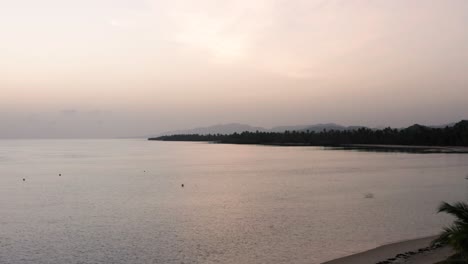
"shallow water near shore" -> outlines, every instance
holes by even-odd
[[[451,219],[434,213],[441,200],[454,201],[468,198],[468,154],[426,154],[369,152],[345,150],[329,150],[318,147],[285,147],[149,141],[141,139],[115,140],[0,140],[0,263],[283,263],[318,263],[397,241],[436,234]]]

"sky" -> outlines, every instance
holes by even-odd
[[[22,138],[125,137],[154,135],[164,131],[235,122],[265,127],[333,122],[348,125],[384,126],[401,127],[416,123],[432,125],[444,124],[468,118],[468,0],[157,0],[0,0],[0,138]]]

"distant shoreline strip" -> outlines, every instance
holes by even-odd
[[[205,141],[179,140],[175,141],[169,140],[165,140],[154,138],[149,138],[148,141],[158,141],[181,142],[202,142],[220,144],[249,145],[274,146],[297,147],[324,147],[325,149],[350,150],[364,151],[377,152],[394,152],[413,153],[426,154],[435,153],[458,154],[468,154],[468,147],[452,146],[423,146],[401,145],[387,145],[365,144],[353,144],[331,145],[317,145],[305,143],[237,143],[209,141]]]

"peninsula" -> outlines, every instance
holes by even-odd
[[[372,129],[361,127],[355,129],[339,130],[327,130],[325,129],[321,131],[299,130],[279,132],[269,132],[259,131],[251,132],[247,131],[239,133],[225,134],[179,134],[149,138],[149,140],[172,141],[195,141],[231,144],[252,144],[267,145],[290,146],[320,146],[336,148],[363,150],[388,151],[401,151],[429,153],[437,152],[450,153],[468,153],[468,120],[463,120],[451,126],[447,126],[442,128],[424,126],[416,124],[403,129],[394,129],[389,127],[382,129]]]

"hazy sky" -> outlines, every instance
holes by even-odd
[[[464,0],[247,0],[224,1],[219,0],[0,0],[0,137],[110,137],[147,135],[169,130],[222,123],[238,122],[266,126],[335,122],[347,125],[403,126],[415,123],[440,124],[468,118],[468,1]]]

